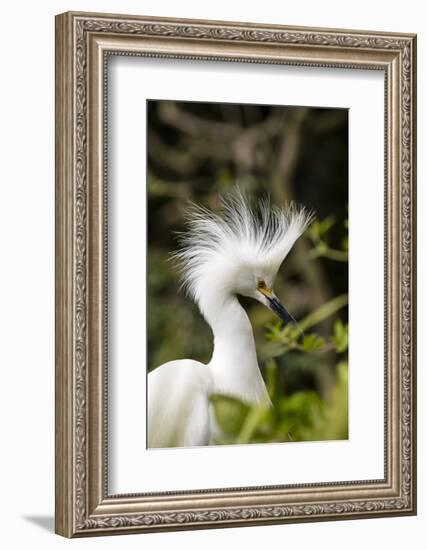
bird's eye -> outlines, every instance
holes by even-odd
[[[259,281],[258,282],[258,289],[264,289],[266,288],[266,284],[265,281],[261,280]]]

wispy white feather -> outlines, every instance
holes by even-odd
[[[205,281],[215,273],[216,282],[224,285],[236,275],[236,271],[243,270],[255,272],[259,266],[268,271],[273,280],[281,264],[295,243],[313,219],[314,214],[302,206],[292,202],[282,207],[273,206],[269,198],[265,198],[253,207],[246,196],[239,190],[237,192],[221,197],[221,210],[217,213],[197,204],[191,204],[186,215],[187,230],[179,235],[180,249],[172,255],[181,268],[183,286],[197,302]]]

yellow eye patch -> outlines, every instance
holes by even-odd
[[[259,280],[257,286],[257,290],[267,297],[271,298],[273,295],[273,291],[266,285],[265,281],[261,280]]]

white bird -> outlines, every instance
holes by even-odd
[[[269,200],[262,201],[256,209],[252,208],[241,191],[222,199],[222,212],[216,213],[195,204],[189,210],[187,231],[180,236],[181,248],[174,255],[182,270],[183,284],[212,330],[214,339],[214,348],[210,362],[205,364],[189,359],[170,361],[158,367],[148,374],[148,448],[200,446],[211,444],[216,428],[209,397],[214,393],[225,394],[239,399],[250,405],[271,403],[258,364],[252,326],[246,313],[238,300],[237,295],[253,298],[272,310],[285,322],[296,322],[275,296],[273,284],[280,266],[295,242],[312,220],[313,215],[303,207],[292,204],[279,208],[271,206]]]

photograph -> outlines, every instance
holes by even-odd
[[[222,103],[148,99],[147,110],[147,449],[159,448],[343,440],[349,439],[348,394],[348,185],[348,153],[349,109],[305,106]]]

